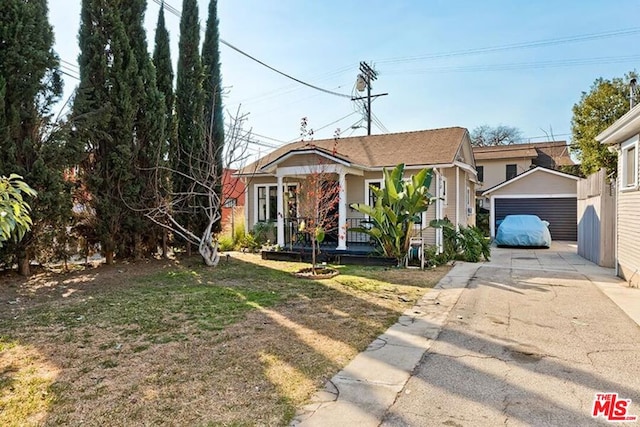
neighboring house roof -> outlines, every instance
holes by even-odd
[[[480,147],[474,147],[473,150],[476,161],[489,160],[494,160],[530,158],[535,160],[532,162],[537,165],[552,168],[560,166],[575,165],[570,156],[569,147],[566,141],[557,141],[555,142],[527,143],[507,145]]]
[[[271,153],[243,168],[238,174],[243,175],[263,172],[264,166],[272,166],[284,159],[290,154],[307,153],[314,151],[348,164],[366,169],[375,169],[385,167],[392,167],[400,163],[410,166],[449,164],[454,163],[461,146],[468,134],[467,129],[459,127],[437,129],[354,137],[334,139],[295,142],[282,146]]]
[[[520,174],[495,186],[488,189],[482,193],[482,196],[487,196],[491,193],[496,191],[504,187],[522,179],[532,174],[541,172],[546,173],[553,174],[578,181],[580,178],[574,175],[555,170],[540,166],[535,166],[537,167],[532,168],[527,171]]]

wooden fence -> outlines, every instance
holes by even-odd
[[[599,172],[579,181],[577,186],[578,232],[578,254],[584,258],[604,267],[615,267],[615,200],[616,191],[615,184],[608,181],[606,170],[602,168]]]

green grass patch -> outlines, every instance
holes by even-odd
[[[120,270],[108,267],[91,274],[74,276],[60,288],[51,288],[0,316],[3,334],[0,338],[0,351],[10,354],[0,372],[0,426],[46,423],[53,425],[86,425],[158,424],[173,416],[185,425],[287,425],[299,404],[369,343],[445,273],[377,267],[337,266],[341,274],[330,280],[297,279],[291,273],[310,265],[303,263],[263,261],[258,255],[238,254],[213,269],[202,266],[195,258],[169,263],[132,265]],[[275,360],[266,373],[262,354],[269,354]],[[188,406],[194,410],[179,411]]]

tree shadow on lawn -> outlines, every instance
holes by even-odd
[[[37,303],[19,302],[26,307],[0,316],[4,336],[0,344],[12,342],[0,355],[0,396],[12,396],[12,389],[3,385],[23,372],[47,366],[56,373],[49,383],[41,384],[33,393],[44,393],[49,397],[43,404],[30,407],[15,423],[38,419],[47,424],[186,424],[201,423],[278,425],[287,423],[298,406],[400,316],[424,290],[409,286],[375,283],[369,288],[361,284],[344,285],[331,280],[319,282],[296,278],[272,265],[258,265],[249,259],[232,259],[215,269],[207,269],[189,261],[169,266],[157,265],[156,271],[134,277],[109,269],[115,277],[108,277],[109,285],[101,287],[101,268],[88,282],[76,281],[72,294],[64,282],[44,288],[32,297]]]

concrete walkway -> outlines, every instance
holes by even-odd
[[[629,288],[614,276],[612,270],[600,268],[576,255],[575,247],[557,242],[550,250],[494,249],[491,263],[480,264],[460,263],[411,310],[327,383],[325,389],[315,395],[311,403],[300,410],[292,425],[309,426],[405,426],[447,425],[452,426],[517,425],[595,425],[604,421],[590,417],[594,395],[598,392],[618,392],[621,398],[633,399],[629,414],[640,415],[640,290]]]

